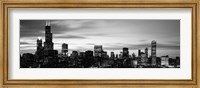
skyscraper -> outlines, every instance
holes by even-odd
[[[102,51],[103,53],[102,45],[95,45],[94,48],[94,56],[97,57],[102,57]]]
[[[141,64],[139,65],[146,66],[147,65],[148,57],[147,59],[146,53],[141,52],[141,63],[140,61]]]
[[[176,57],[175,62],[175,67],[180,67],[180,57]]]
[[[52,35],[51,30],[50,21],[48,21],[46,22],[45,31],[45,35],[44,50],[44,61],[43,66],[46,67],[44,66],[49,67],[56,67],[56,65],[58,61],[58,51],[53,49]]]
[[[148,48],[145,48],[145,52],[147,59],[148,57]]]
[[[162,56],[160,57],[161,59],[161,65],[168,66],[169,66],[169,56],[167,54],[166,56]]]
[[[89,50],[85,52],[85,59],[83,61],[84,67],[90,67],[94,64],[93,51],[92,51]]]
[[[119,57],[121,60],[122,58],[123,52],[120,52]]]
[[[138,57],[141,56],[141,50],[139,48],[138,53]]]
[[[129,53],[128,48],[124,47],[123,50],[123,56],[121,57],[129,57]]]
[[[64,43],[62,45],[62,54],[66,56],[68,51],[68,44]]]
[[[76,51],[72,51],[71,58],[73,59],[77,59],[78,57],[78,52]]]
[[[116,53],[116,59],[120,58],[119,57],[118,53],[117,55]]]
[[[39,38],[37,40],[37,51],[41,51],[43,47],[42,46],[42,40],[43,39]]]
[[[115,58],[115,56],[114,52],[111,52],[111,54],[110,58],[113,59]]]
[[[35,58],[37,63],[38,62],[39,65],[41,61],[42,63],[43,55],[44,57],[43,52],[42,39],[39,37],[38,36],[37,43],[37,49],[35,53]]]
[[[45,39],[44,46],[44,50],[53,50],[52,34],[51,31],[50,21],[48,21],[46,22],[45,31]]]
[[[151,52],[152,64],[154,67],[156,64],[156,41],[154,39],[151,43]]]
[[[106,51],[103,51],[102,53],[102,57],[104,58],[108,58],[106,57],[108,56]]]
[[[135,57],[135,53],[132,53],[132,58],[135,59],[136,55]]]

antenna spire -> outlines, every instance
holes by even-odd
[[[49,21],[49,27],[50,25],[50,19]]]
[[[46,20],[46,26],[50,26],[50,20]]]
[[[46,20],[46,27],[48,25]]]

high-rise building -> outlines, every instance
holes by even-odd
[[[132,58],[135,59],[136,55],[135,57],[135,53],[132,53]]]
[[[162,56],[160,57],[161,59],[161,65],[165,66],[169,66],[169,58],[167,54],[166,56]]]
[[[85,52],[80,52],[80,54],[78,60],[78,65],[79,67],[83,67],[83,61],[85,58]]]
[[[79,54],[80,57],[85,57],[85,52],[80,52],[80,56]]]
[[[148,57],[148,48],[145,48],[145,52],[147,59]]]
[[[52,35],[51,30],[50,21],[48,21],[46,22],[45,31],[45,39],[44,46],[44,50],[53,50],[53,45],[54,45],[52,41]]]
[[[141,52],[141,63],[140,61],[141,64],[139,65],[146,66],[147,66],[148,57],[147,59],[146,54],[146,53]]]
[[[108,58],[106,57],[108,56],[106,51],[103,51],[102,53],[102,57],[104,58]]]
[[[97,57],[102,57],[102,51],[103,53],[102,45],[95,45],[94,48],[94,56]]]
[[[169,58],[169,65],[174,66],[175,66],[175,61],[176,59]]]
[[[29,53],[24,53],[20,59],[20,67],[23,68],[33,68],[31,67],[35,68],[34,63],[36,61],[33,54]]]
[[[119,57],[118,53],[117,55],[116,53],[116,59],[120,58]]]
[[[176,57],[175,63],[175,67],[180,67],[180,57]]]
[[[37,51],[41,51],[43,49],[42,44],[42,40],[43,39],[39,38],[37,40]]]
[[[111,54],[110,58],[113,59],[115,58],[115,56],[114,52],[111,52]]]
[[[44,56],[42,43],[42,39],[39,37],[37,40],[37,49],[35,53],[36,62],[38,62],[38,64],[43,61]]]
[[[68,51],[68,44],[63,43],[62,46],[62,54],[66,56]]]
[[[138,57],[142,56],[141,55],[141,50],[139,48],[138,53]]]
[[[58,62],[58,51],[56,50],[44,50],[44,60],[42,65],[44,66],[42,67],[56,67],[56,66]]]
[[[123,50],[123,57],[129,57],[129,52],[128,48],[124,47]]]
[[[76,51],[72,51],[71,57],[74,58],[72,59],[78,58],[78,52]]]
[[[154,67],[156,64],[156,41],[154,39],[151,43],[151,52],[152,64]]]
[[[161,65],[161,58],[160,57],[156,57],[156,65],[160,67]]]
[[[45,35],[44,50],[44,57],[43,66],[46,67],[56,67],[56,65],[58,62],[58,51],[53,49],[53,45],[54,45],[52,41],[52,35],[51,30],[50,21],[48,21],[46,22],[45,31]]]
[[[119,59],[122,59],[123,53],[124,52],[120,52],[119,57]]]
[[[93,57],[93,51],[89,50],[85,52],[85,56],[88,57]]]
[[[85,52],[85,59],[83,61],[84,67],[90,67],[94,64],[93,51],[92,51],[89,50]]]

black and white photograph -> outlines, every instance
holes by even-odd
[[[141,19],[142,20],[136,19],[73,19],[53,20],[49,19],[39,20],[28,20],[24,19],[20,21],[20,68],[180,68],[180,59],[181,61],[180,52],[180,20],[160,19],[161,20]]]

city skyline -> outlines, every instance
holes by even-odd
[[[130,55],[134,52],[137,56],[138,49],[142,50],[142,53],[147,46],[148,50],[148,53],[150,53],[151,41],[154,40],[158,41],[157,48],[157,52],[158,50],[157,56],[163,56],[168,55],[172,57],[180,56],[180,20],[51,20],[51,28],[53,35],[54,49],[60,51],[61,53],[62,43],[68,44],[70,53],[75,50],[76,51],[82,51],[93,50],[95,45],[103,45],[103,50],[107,51],[109,56],[112,51],[116,54],[119,54],[123,47],[129,48]],[[28,52],[29,53],[34,53],[36,50],[36,41],[39,36],[44,41],[44,25],[46,24],[46,20],[20,20],[20,53]]]

